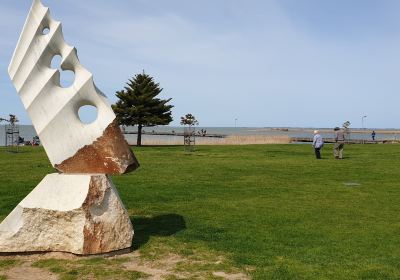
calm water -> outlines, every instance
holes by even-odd
[[[312,137],[312,133],[302,131],[298,128],[289,129],[289,131],[283,131],[270,128],[249,128],[217,127],[196,127],[196,131],[203,129],[207,131],[207,134],[239,135],[252,135],[275,136],[304,137]],[[158,126],[160,127],[143,128],[145,132],[170,132],[174,131],[177,133],[183,133],[183,127]],[[26,141],[30,140],[37,135],[35,129],[30,125],[20,125],[20,136],[24,138]],[[400,138],[400,134],[393,133],[389,134],[378,134],[376,136],[376,140],[391,140]],[[371,139],[370,134],[359,134],[355,129],[351,135],[351,139]],[[5,125],[0,125],[0,146],[5,146]],[[164,139],[169,139],[173,136],[161,136],[143,135],[144,139],[154,138],[161,141]],[[129,143],[134,143],[136,139],[136,135],[125,135]],[[328,138],[333,137],[333,132],[321,133],[323,137]],[[126,132],[136,131],[136,127],[127,127]]]

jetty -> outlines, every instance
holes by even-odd
[[[183,133],[177,132],[150,132],[146,131],[141,133],[143,134],[141,135],[146,135],[165,136],[180,136],[182,137],[186,135],[182,132]],[[195,136],[198,137],[220,138],[224,138],[228,136],[227,135],[219,134],[208,134],[196,133]],[[125,134],[132,134],[134,135],[138,133],[136,132],[126,131],[122,133]]]

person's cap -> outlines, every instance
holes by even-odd
[[[335,126],[334,131],[337,131],[341,129],[338,127],[336,127]]]
[[[314,134],[318,134],[320,132],[318,130],[314,130]]]

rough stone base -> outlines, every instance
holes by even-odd
[[[117,191],[109,178],[105,175],[89,175],[49,174],[42,181],[10,214],[0,225],[0,253],[15,253],[59,251],[82,255],[107,253],[131,247],[133,236],[133,229],[128,214],[121,201]]]

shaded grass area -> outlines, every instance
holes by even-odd
[[[139,249],[140,247],[148,242],[151,236],[164,236],[166,237],[171,236],[180,231],[186,229],[185,219],[182,216],[174,214],[167,214],[165,215],[160,215],[152,217],[143,217],[137,216],[132,219],[132,222],[135,226],[135,241],[133,245],[133,249]]]
[[[72,261],[52,259],[42,260],[38,261],[33,264],[33,267],[49,269],[48,270],[59,275],[61,280],[76,280],[93,279],[106,280],[110,279],[117,280],[123,280],[127,279],[131,280],[142,279],[147,276],[146,274],[134,271],[129,271],[120,269],[120,265],[129,261],[129,258],[110,259],[98,258],[92,258],[90,259],[78,260]]]
[[[227,257],[233,265],[248,269],[254,279],[400,279],[400,195],[398,174],[400,170],[400,145],[346,145],[345,150],[345,159],[341,161],[332,159],[332,145],[327,145],[323,151],[324,160],[316,161],[309,145],[254,145],[250,146],[200,146],[195,153],[185,154],[181,147],[146,147],[133,149],[141,164],[141,168],[130,174],[112,177],[131,216],[136,230],[136,236],[133,247],[138,250],[147,258],[157,258],[165,242],[179,254],[193,257],[201,249],[216,252]],[[21,154],[8,154],[0,149],[0,216],[5,216],[52,169],[42,149],[24,148]]]

